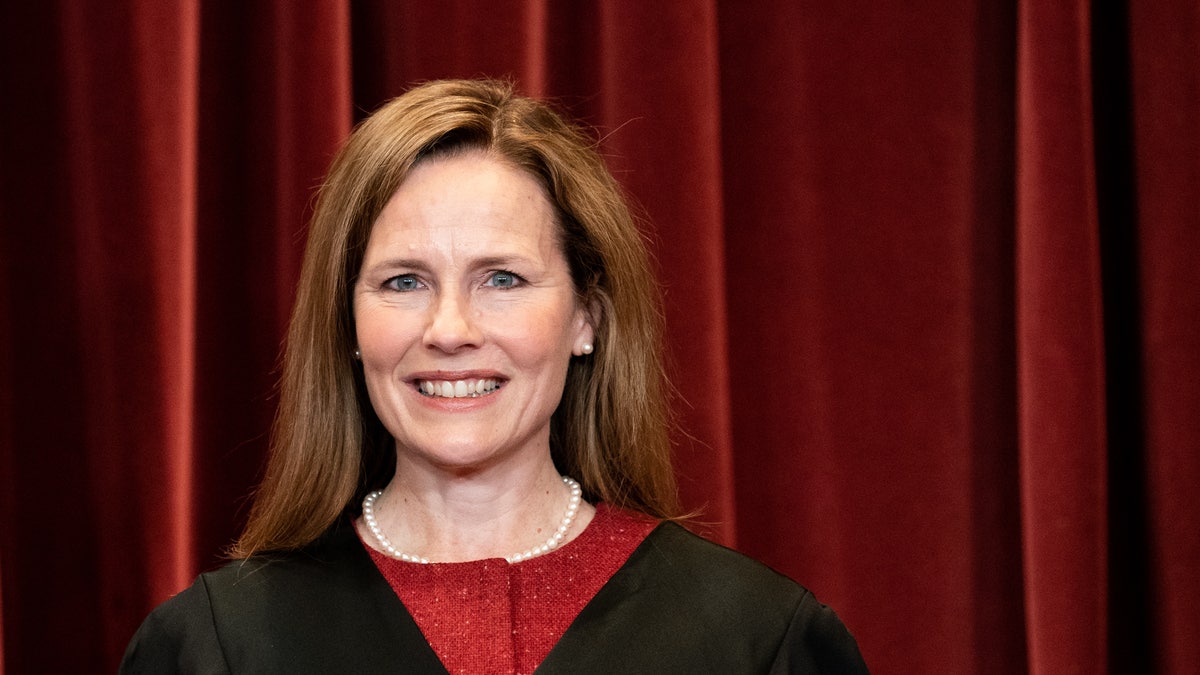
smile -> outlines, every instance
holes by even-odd
[[[495,379],[469,379],[452,381],[421,380],[416,382],[416,386],[419,392],[426,396],[446,398],[474,398],[488,395],[498,390],[501,386],[499,381]]]

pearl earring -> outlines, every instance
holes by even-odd
[[[354,354],[355,361],[356,360],[361,360],[361,352],[359,349],[355,349]]]
[[[594,348],[591,343],[584,343],[581,347],[582,354],[587,355],[593,353]]]

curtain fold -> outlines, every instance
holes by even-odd
[[[142,616],[220,558],[239,528],[265,456],[279,356],[316,186],[352,124],[414,82],[441,77],[508,76],[526,93],[548,97],[596,130],[599,146],[641,215],[665,291],[668,352],[679,420],[676,460],[685,505],[701,510],[696,526],[805,583],[847,621],[874,673],[1184,673],[1200,671],[1200,491],[1200,290],[1194,267],[1200,244],[1200,9],[1190,0],[1129,3],[925,0],[894,6],[858,0],[816,6],[782,0],[668,3],[533,0],[428,2],[255,0],[247,3],[57,2],[0,5],[0,391],[0,672],[111,672]]]
[[[206,514],[196,525],[196,546],[189,558],[212,566],[246,514],[251,487],[261,473],[264,449],[273,411],[278,360],[294,294],[304,242],[304,223],[311,214],[313,196],[338,146],[350,130],[351,101],[348,8],[341,2],[310,3],[302,13],[286,0],[244,5],[201,3],[199,102],[201,154],[196,171],[200,192],[193,207],[199,224],[197,242],[197,361],[202,364],[192,382],[195,393],[194,444],[210,451],[197,454],[192,470],[197,510],[214,503],[225,505],[218,512]]]
[[[728,317],[722,290],[726,285],[722,192],[721,104],[718,53],[717,13],[713,2],[693,2],[664,7],[643,3],[601,3],[602,40],[599,49],[602,106],[596,124],[609,131],[602,142],[611,169],[635,197],[637,209],[644,209],[658,249],[657,261],[664,293],[671,351],[670,373],[676,393],[674,402],[682,434],[676,434],[676,459],[683,502],[703,508],[706,533],[728,544],[735,542],[735,507],[730,420],[731,384],[726,358],[728,350]]]
[[[1148,547],[1141,555],[1148,572],[1147,632],[1153,637],[1149,646],[1161,673],[1200,672],[1200,616],[1193,599],[1200,597],[1200,538],[1189,534],[1200,531],[1200,491],[1195,489],[1200,473],[1200,376],[1200,294],[1195,263],[1200,246],[1200,133],[1200,68],[1200,6],[1184,1],[1129,3],[1128,39],[1131,77],[1132,157],[1136,249],[1132,252],[1137,264],[1140,351],[1132,355],[1143,399],[1140,406],[1140,455],[1144,470]]]
[[[1053,3],[1026,2],[1020,5],[1018,33],[1017,180],[1017,334],[1026,620],[1032,672],[1091,673],[1107,671],[1108,551],[1105,377],[1102,291],[1094,159],[1089,12],[1087,2]]]

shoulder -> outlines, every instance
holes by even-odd
[[[676,594],[676,602],[692,605],[688,610],[696,615],[720,617],[743,616],[746,622],[781,625],[811,593],[791,579],[758,561],[701,537],[672,522],[664,522],[651,533],[631,557],[627,567],[638,583]]]
[[[725,605],[747,605],[761,610],[765,605],[782,609],[800,602],[807,591],[802,586],[786,576],[743,554],[705,539],[674,523],[664,522],[651,533],[634,557],[644,559],[646,568],[666,577],[674,584],[684,583],[690,588],[706,590],[705,597]]]
[[[426,655],[412,647],[419,632],[362,547],[349,524],[341,524],[316,543],[300,551],[232,562],[220,569],[200,575],[190,588],[158,607],[145,621],[129,646],[122,667],[122,673],[181,672],[387,672],[388,664],[422,662]]]
[[[706,669],[696,672],[718,672],[727,667],[739,672],[867,673],[855,641],[833,610],[819,602],[810,591],[788,577],[740,553],[697,536],[675,523],[662,523],[649,535],[622,570],[621,593],[629,605],[648,608],[647,618],[666,636],[702,656]]]
[[[212,619],[211,608],[202,579],[197,579],[191,586],[159,606],[146,618],[129,643],[118,671],[123,674],[179,672],[183,670],[200,673],[226,673],[230,671],[224,660]]]
[[[128,646],[121,665],[121,673],[195,672],[206,673],[231,672],[226,651],[229,647],[236,652],[242,636],[254,634],[259,625],[272,623],[279,610],[288,611],[278,602],[278,598],[289,598],[288,605],[303,600],[306,588],[317,588],[303,583],[320,575],[321,564],[314,560],[308,551],[284,555],[253,558],[229,563],[217,570],[201,574],[190,586],[154,609],[141,625]]]
[[[217,570],[203,574],[196,582],[205,589],[215,613],[243,617],[267,612],[288,611],[296,604],[318,601],[323,597],[370,592],[374,579],[369,573],[373,567],[348,523],[335,528],[305,549],[284,553],[259,555],[249,559],[234,561]]]

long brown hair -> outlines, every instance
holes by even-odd
[[[428,157],[477,149],[522,168],[540,181],[557,212],[562,242],[579,299],[590,311],[595,334],[595,353],[571,359],[562,400],[551,420],[551,451],[558,470],[579,480],[587,498],[665,518],[678,515],[677,493],[670,461],[665,381],[661,359],[661,314],[658,289],[649,267],[646,248],[621,191],[587,136],[543,103],[514,94],[511,84],[488,80],[453,80],[425,83],[386,104],[359,125],[335,159],[316,202],[283,359],[280,397],[266,474],[254,498],[247,526],[230,552],[235,557],[300,548],[314,540],[342,515],[356,515],[362,495],[387,484],[395,469],[394,443],[369,404],[361,370],[352,355],[355,343],[351,293],[374,221],[415,164]]]

